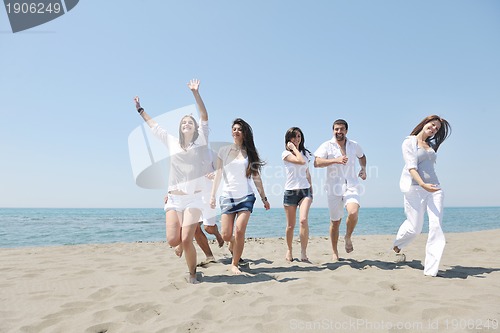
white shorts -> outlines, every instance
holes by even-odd
[[[170,210],[174,210],[180,212],[184,211],[185,209],[192,208],[196,209],[203,210],[202,192],[197,193],[184,195],[172,194],[168,193],[168,200],[164,207],[165,212]]]
[[[210,206],[210,192],[204,192],[202,196],[202,201],[203,205],[202,214],[200,218],[200,222],[203,222],[203,225],[208,226],[212,226],[216,225],[216,218],[218,211],[217,209],[212,209]]]
[[[355,186],[347,189],[342,196],[332,195],[327,196],[329,212],[331,221],[337,221],[342,219],[344,212],[343,207],[350,203],[355,203],[360,205],[360,198],[358,190]]]

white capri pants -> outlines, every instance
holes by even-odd
[[[429,230],[426,248],[426,253],[424,267],[424,275],[437,276],[439,265],[444,249],[446,241],[442,228],[443,204],[444,194],[442,190],[434,192],[429,192],[417,185],[412,185],[409,191],[404,194],[404,207],[406,219],[400,227],[393,245],[401,249],[405,248],[408,245],[422,232],[424,221],[424,217],[426,210],[429,218]]]

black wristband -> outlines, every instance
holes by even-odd
[[[267,198],[268,197],[264,197],[263,199],[262,197],[262,202],[264,202],[264,203],[268,201]]]
[[[143,111],[144,111],[144,108],[140,107],[137,109],[137,110],[139,114]]]

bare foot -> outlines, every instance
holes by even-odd
[[[234,275],[238,275],[242,274],[242,273],[238,267],[239,266],[231,265],[231,270]]]
[[[197,266],[202,266],[206,265],[210,263],[216,263],[216,261],[214,257],[212,256],[207,256],[205,260],[200,262]]]
[[[190,275],[188,276],[187,281],[190,284],[198,284],[201,282],[197,280],[196,275],[196,273],[194,276]]]
[[[293,260],[292,252],[289,250],[287,250],[287,254],[286,255],[285,260],[289,262],[292,262]]]
[[[345,249],[347,253],[349,253],[353,252],[354,249],[353,246],[352,242],[350,238],[345,237]]]
[[[339,258],[338,253],[334,253],[332,256],[332,261],[335,262],[339,261]]]
[[[174,251],[176,255],[180,258],[181,257],[183,253],[183,249],[181,244],[179,244],[179,245],[175,247]]]
[[[301,259],[299,259],[303,262],[309,262],[310,264],[310,261],[305,252],[302,252],[301,255]]]

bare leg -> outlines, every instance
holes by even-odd
[[[346,252],[349,253],[353,251],[354,249],[352,243],[351,237],[358,221],[359,204],[355,203],[348,203],[346,206],[347,212],[348,214],[346,222],[345,248]]]
[[[175,252],[178,257],[182,257],[181,233],[181,226],[176,210],[170,210],[166,212],[166,237],[167,241],[170,246],[175,247]]]
[[[296,212],[297,206],[284,206],[287,223],[285,235],[286,235],[287,251],[285,258],[289,262],[293,261],[292,248],[293,238],[295,225],[296,223]]]
[[[235,242],[235,238],[233,234],[234,224],[236,217],[236,213],[232,213],[234,214],[222,214],[221,217],[221,233],[223,240],[228,242],[228,249],[233,256],[233,250]]]
[[[209,245],[208,240],[206,236],[201,228],[200,223],[198,223],[197,226],[194,236],[195,239],[197,243],[206,256],[207,261],[215,260],[215,259]]]
[[[235,239],[233,235],[228,243],[228,250],[230,251],[231,255],[233,254],[233,250]]]
[[[339,232],[339,228],[341,221],[342,220],[338,220],[336,221],[331,221],[330,226],[330,237],[332,246],[333,254],[332,259],[333,261],[337,261],[339,260],[338,247],[337,249],[338,244]]]
[[[185,259],[188,267],[189,273],[188,283],[200,283],[196,279],[196,250],[193,243],[193,240],[196,229],[199,225],[198,223],[201,213],[202,212],[198,209],[189,208],[184,211],[182,224],[182,243],[185,254]]]
[[[211,226],[205,225],[204,228],[206,232],[215,236],[217,240],[219,247],[221,247],[224,245],[224,241],[216,225]]]
[[[239,261],[243,252],[244,245],[245,239],[245,234],[248,221],[250,217],[250,211],[243,211],[238,213],[236,221],[236,226],[234,232],[234,241],[233,252],[232,265],[231,269],[234,274],[242,274],[238,267]]]
[[[309,258],[307,256],[307,248],[309,236],[308,217],[309,209],[311,205],[312,201],[311,199],[306,197],[299,203],[300,211],[300,215],[299,219],[300,223],[300,231],[301,253],[301,261],[309,261]]]
[[[222,214],[221,217],[221,235],[224,241],[229,242],[230,242],[233,236],[233,228],[236,215],[237,214]]]

